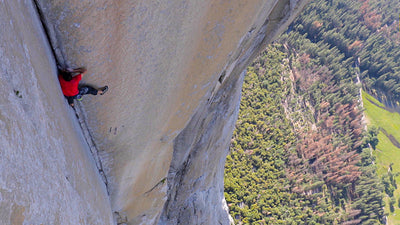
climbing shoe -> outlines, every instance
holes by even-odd
[[[99,95],[101,95],[105,94],[108,90],[108,86],[105,86],[99,89],[103,92]]]
[[[76,96],[76,98],[78,101],[82,101],[83,97],[83,95],[79,94]]]

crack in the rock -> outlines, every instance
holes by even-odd
[[[107,192],[108,195],[110,195],[109,191],[108,180],[105,173],[101,160],[98,153],[99,152],[96,144],[91,134],[88,126],[86,121],[87,121],[86,117],[83,111],[82,112],[82,107],[79,102],[75,107],[75,111],[81,128],[85,139],[92,155],[99,173],[105,185]]]
[[[109,191],[108,180],[105,173],[102,163],[98,154],[98,149],[89,130],[84,113],[83,114],[82,106],[78,104],[75,108],[75,112],[83,134],[94,160],[100,176],[105,185],[106,189],[108,195],[110,195]],[[66,64],[64,58],[65,58],[63,54],[59,56],[63,58],[61,60],[56,53],[56,47],[51,37],[51,32],[46,21],[46,17],[45,17],[42,9],[38,1],[39,0],[32,0],[33,4],[35,7],[38,14],[39,19],[42,25],[44,33],[49,44],[51,51],[56,62],[57,68],[65,68]]]
[[[40,6],[38,2],[38,0],[32,0],[38,14],[40,22],[41,22],[44,32],[45,35],[47,40],[48,40],[49,45],[57,65],[58,66],[60,66],[61,65],[57,57],[56,56],[55,47],[52,42],[51,40],[50,33],[48,26],[46,25],[45,18],[43,14],[43,11]]]

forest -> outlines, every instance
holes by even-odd
[[[288,31],[283,34],[272,44],[248,67],[242,92],[240,111],[225,168],[225,195],[230,213],[237,224],[387,224],[388,209],[385,209],[385,199],[397,188],[395,179],[396,173],[378,174],[375,154],[382,128],[374,126],[366,126],[361,95],[362,91],[377,97],[388,99],[396,105],[400,96],[400,68],[397,63],[400,56],[399,8],[400,2],[394,1],[362,0],[318,0],[310,3],[289,27]],[[397,199],[391,196],[389,213],[400,206],[400,201],[396,204]]]

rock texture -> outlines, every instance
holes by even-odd
[[[81,107],[106,173],[111,202],[111,209],[118,223],[141,224],[229,224],[229,219],[223,203],[223,168],[239,105],[240,91],[246,65],[262,48],[283,30],[306,2],[302,0],[230,0],[174,0],[168,1],[146,0],[91,1],[71,0],[36,0],[54,53],[59,64],[66,66],[86,66],[89,70],[83,81],[100,86],[108,84],[110,91],[104,96],[86,96]],[[109,224],[109,213],[102,213],[110,207],[99,204],[98,200],[104,198],[104,192],[92,192],[89,186],[97,190],[104,188],[104,184],[95,184],[84,180],[99,180],[99,174],[87,176],[94,165],[93,161],[91,169],[72,166],[77,174],[83,175],[73,184],[88,188],[79,195],[89,194],[81,201],[89,206],[83,211],[92,219],[94,214],[99,223],[88,219],[70,224]],[[87,146],[73,146],[83,141],[71,140],[67,137],[69,145],[65,143],[55,143],[59,146],[67,145],[88,153]],[[26,208],[21,208],[18,204],[15,209],[7,209],[24,216]],[[44,114],[49,121],[58,121],[53,114]],[[63,159],[73,163],[75,158],[65,153],[68,157]],[[63,102],[61,94],[54,91],[46,95],[57,93],[59,102]],[[99,199],[93,200],[91,195],[97,195]],[[56,181],[54,185],[60,185],[61,181]],[[57,214],[49,213],[58,219]]]
[[[38,224],[114,224],[110,202],[104,185],[98,173],[72,109],[65,105],[64,98],[61,94],[53,58],[34,6],[31,1],[0,1],[0,84],[0,224],[5,225]]]
[[[241,39],[235,53],[230,57],[213,90],[206,94],[208,100],[201,103],[198,109],[185,128],[174,141],[174,153],[168,177],[168,198],[159,224],[230,224],[229,219],[224,207],[225,201],[223,195],[223,180],[225,159],[238,113],[241,89],[245,72],[243,72],[249,61],[259,52],[260,48],[270,41],[286,27],[285,23],[289,18],[290,2],[277,1],[265,5],[263,11],[268,13],[267,19],[261,12],[255,19],[252,29]]]

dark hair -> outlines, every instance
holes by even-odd
[[[79,74],[85,73],[87,71],[85,67],[78,67],[80,68],[72,69],[72,72]]]
[[[66,81],[71,81],[73,77],[79,74],[86,72],[86,68],[84,67],[79,67],[81,68],[71,69],[59,69],[59,73],[63,78]]]
[[[72,79],[72,74],[69,72],[64,70],[60,70],[59,73],[65,81],[71,81]]]

